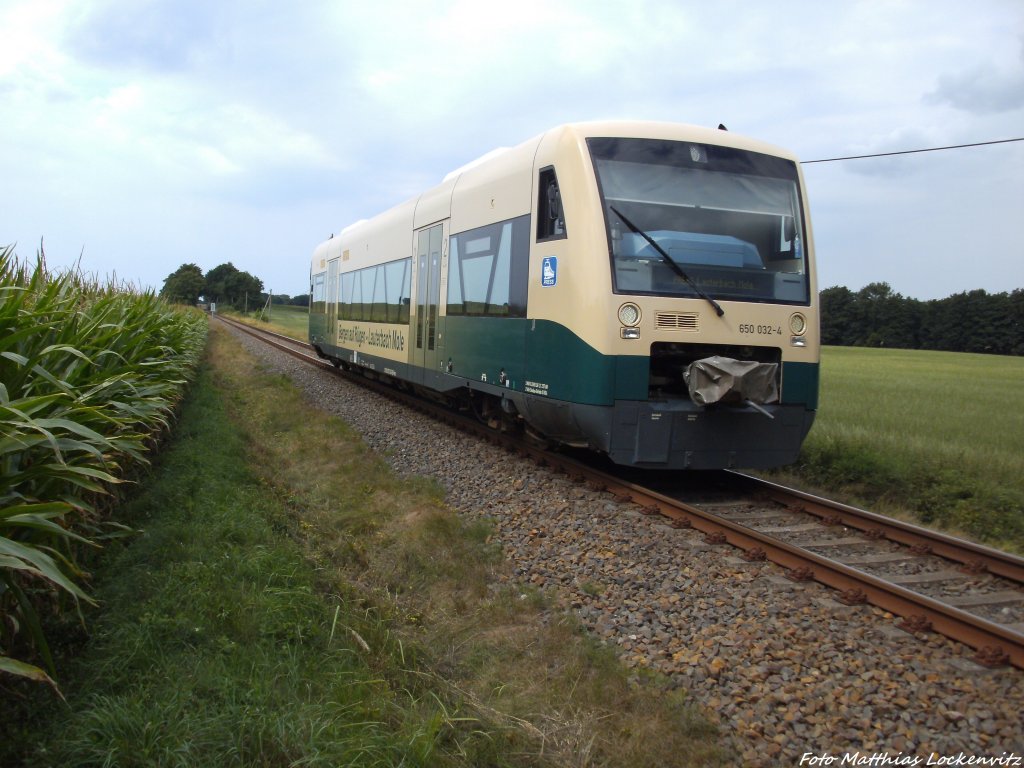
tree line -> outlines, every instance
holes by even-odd
[[[875,282],[856,292],[844,287],[831,287],[820,292],[821,340],[825,345],[903,348],[1010,355],[1024,355],[1024,289],[994,294],[981,290],[958,293],[943,299],[923,301],[902,296],[886,282]]]
[[[204,274],[199,266],[193,263],[184,264],[166,278],[159,294],[170,301],[193,305],[201,300],[230,306],[236,309],[253,308],[266,303],[267,293],[263,292],[262,280],[245,271],[238,270],[230,261],[215,267]],[[289,304],[308,307],[309,299],[308,294],[291,297],[281,294],[272,296],[273,304]]]
[[[959,293],[943,299],[923,301],[903,296],[885,282],[873,282],[856,292],[840,285],[820,291],[821,341],[825,345],[905,348],[1024,356],[1024,289],[994,294],[981,290]],[[260,307],[268,299],[261,280],[227,262],[205,273],[195,264],[185,264],[165,279],[161,295],[173,301],[194,305],[200,300],[227,304],[238,309]],[[272,296],[273,304],[309,305],[309,294],[291,297],[282,294]]]

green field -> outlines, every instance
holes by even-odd
[[[814,439],[840,439],[868,443],[910,456],[929,457],[1001,485],[1024,487],[1024,358],[908,350],[886,350],[836,347],[824,349],[820,419]]]
[[[264,311],[261,319],[259,311],[251,312],[239,318],[258,324],[262,327],[305,341],[308,337],[308,307],[285,305],[275,305],[271,308],[269,318]],[[237,316],[232,310],[227,313]]]
[[[848,495],[852,500],[972,536],[983,541],[1020,550],[1024,544],[1024,358],[927,351],[827,347],[822,350],[821,398],[817,419],[797,465],[781,475]]]

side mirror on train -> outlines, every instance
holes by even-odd
[[[562,214],[560,193],[556,182],[553,181],[548,184],[547,189],[548,216],[552,220],[560,219]]]

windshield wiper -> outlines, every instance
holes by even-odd
[[[720,305],[697,285],[668,253],[653,239],[649,235],[634,224],[613,206],[608,206],[632,232],[641,236],[660,254],[664,262],[696,292],[698,296],[710,303],[719,317],[724,316],[724,311]]]

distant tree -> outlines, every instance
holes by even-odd
[[[848,346],[854,344],[854,334],[859,330],[859,321],[856,308],[856,297],[848,288],[836,286],[820,291],[820,308],[821,340],[824,345]]]
[[[845,287],[832,287],[820,292],[820,303],[822,343],[833,345],[894,347],[994,354],[1024,355],[1024,290],[1018,288],[1011,293],[988,294],[984,289],[955,294],[946,298],[924,302],[902,296],[883,281],[869,284],[855,294]]]
[[[986,352],[989,345],[992,318],[989,308],[988,295],[983,289],[955,294],[943,300],[937,300],[932,320],[934,324],[930,329],[930,337],[935,349],[960,352]]]
[[[1015,289],[1008,297],[1010,324],[1010,335],[1009,354],[1024,355],[1024,289]]]
[[[239,271],[230,261],[226,263],[219,265],[208,271],[205,276],[206,282],[206,291],[205,296],[208,300],[218,302],[224,301],[228,303],[228,280]]]
[[[262,281],[249,273],[237,269],[230,261],[211,269],[206,275],[206,291],[205,295],[208,300],[229,304],[237,309],[243,308],[247,303],[251,306],[255,306],[260,303],[260,296],[263,289]]]
[[[289,303],[294,306],[301,306],[308,307],[310,298],[309,294],[303,294],[292,297]],[[1024,308],[1024,302],[1022,302],[1022,308]]]
[[[964,293],[963,312],[959,321],[964,328],[963,339],[963,351],[983,353],[998,353],[1010,344],[1005,343],[1004,333],[1010,326],[1008,298],[1005,293],[992,295],[981,289]]]
[[[165,279],[160,295],[171,301],[189,304],[196,304],[200,295],[204,294],[206,281],[200,268],[195,264],[190,263],[183,265]]]
[[[236,309],[247,305],[252,308],[261,304],[260,300],[263,289],[263,282],[246,271],[237,271],[228,282],[228,290],[229,300]]]
[[[983,298],[982,324],[988,328],[988,334],[982,345],[983,351],[994,354],[1011,354],[1015,344],[1015,333],[1012,302],[1010,294],[1004,293],[988,294]]]
[[[873,282],[863,287],[856,295],[856,302],[860,323],[860,332],[856,343],[863,346],[876,347],[892,346],[886,342],[886,334],[885,321],[887,313],[887,303],[891,301],[893,294],[890,284],[883,282]]]
[[[894,290],[886,283],[873,283],[865,287],[858,296],[858,300],[863,304],[866,322],[870,334],[877,342],[869,346],[881,346],[897,348],[917,348],[919,344],[919,335],[921,311],[920,302],[903,296]]]

